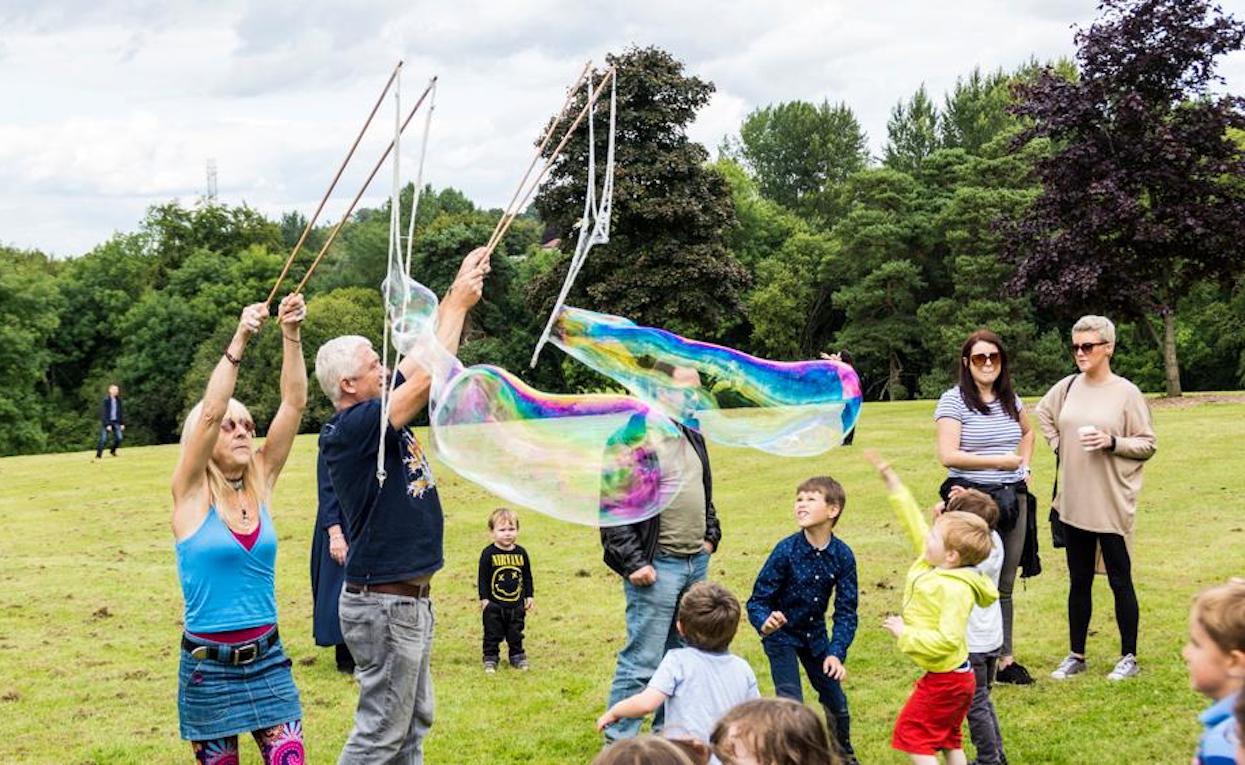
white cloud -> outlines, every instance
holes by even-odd
[[[185,0],[66,0],[45,4],[0,0],[0,83],[0,241],[70,255],[83,252],[118,230],[133,230],[148,205],[176,198],[189,202],[205,189],[205,162],[216,159],[222,201],[247,202],[269,214],[313,209],[395,61],[405,57],[403,92],[408,105],[434,72],[441,76],[426,178],[436,186],[455,185],[483,206],[502,206],[532,154],[534,141],[582,63],[634,45],[658,45],[686,63],[688,73],[715,82],[716,94],[689,131],[712,151],[752,108],[790,99],[844,101],[856,111],[876,153],[882,148],[889,109],[923,82],[936,99],[974,66],[1011,68],[1032,56],[1045,59],[1072,54],[1072,25],[1093,19],[1095,0],[967,0],[954,6],[905,0],[868,4],[836,0],[774,0],[770,2],[637,0],[626,4],[596,0],[527,0],[521,3],[462,0],[455,4],[402,0],[231,0],[210,4]],[[388,140],[393,116],[387,104],[325,212],[325,221],[339,216]],[[1230,89],[1240,92],[1245,81],[1245,55],[1233,55],[1223,62]],[[388,174],[382,171],[363,204],[376,204],[386,193]],[[403,149],[410,168],[419,133],[411,131]],[[1226,10],[1245,17],[1245,0],[1232,0]]]

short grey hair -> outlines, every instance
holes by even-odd
[[[356,354],[360,346],[371,347],[371,343],[367,338],[357,335],[347,335],[334,338],[324,343],[318,350],[315,363],[315,374],[322,390],[335,406],[339,401],[341,396],[340,380],[358,371]]]
[[[1115,326],[1111,320],[1105,317],[1096,315],[1084,315],[1072,327],[1072,333],[1083,332],[1095,332],[1099,334],[1101,340],[1114,345],[1116,337]]]

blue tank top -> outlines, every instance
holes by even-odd
[[[184,621],[186,630],[193,633],[225,632],[276,623],[275,576],[277,535],[265,505],[260,508],[260,533],[252,549],[248,551],[233,534],[213,505],[199,528],[190,536],[175,543],[178,573],[185,602]]]

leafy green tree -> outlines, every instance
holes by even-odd
[[[261,246],[273,252],[281,252],[283,248],[282,228],[247,206],[231,206],[202,201],[188,210],[175,201],[150,208],[141,226],[157,259],[156,284],[159,288],[194,252],[202,250],[234,256],[252,246]],[[267,295],[265,291],[257,300]]]
[[[827,266],[834,274],[823,274],[823,282],[833,285],[832,306],[843,314],[843,323],[834,334],[835,347],[849,349],[866,381],[867,391],[894,399],[907,397],[923,367],[919,354],[921,329],[915,316],[935,267],[929,253],[929,215],[922,200],[921,187],[910,175],[886,168],[863,171],[849,179],[844,192],[845,214],[830,233],[838,250]]]
[[[986,145],[999,135],[1016,127],[1019,121],[1010,113],[1012,77],[1000,69],[985,75],[976,66],[966,78],[958,78],[952,92],[945,96],[939,123],[939,144],[946,148],[961,148],[972,154],[979,154]]]
[[[58,328],[58,313],[61,301],[51,263],[43,253],[0,247],[0,456],[42,450],[46,445],[46,433],[42,425],[43,399],[48,391],[47,370],[53,360],[48,341]]]
[[[712,84],[684,74],[682,63],[657,48],[635,48],[606,58],[617,70],[619,140],[610,244],[596,247],[588,258],[571,293],[571,304],[625,316],[639,323],[658,326],[701,339],[717,339],[741,321],[743,291],[748,283],[748,273],[725,247],[724,238],[735,218],[727,181],[707,163],[707,150],[687,138],[686,127],[714,92]],[[573,137],[534,203],[538,212],[569,244],[584,206],[587,130],[582,127]],[[551,309],[569,265],[569,257],[533,281],[528,292],[528,308],[535,315],[546,315]],[[597,157],[605,157],[605,130],[598,130]],[[584,106],[583,94],[569,109],[571,116]]]
[[[761,193],[778,204],[806,215],[834,216],[826,203],[833,200],[832,190],[854,173],[865,168],[869,160],[867,138],[852,110],[844,103],[831,106],[827,100],[818,105],[802,101],[793,101],[756,109],[746,117],[740,129],[740,155],[754,174]]]
[[[836,334],[836,346],[851,349],[855,363],[864,374],[883,382],[877,394],[893,400],[907,398],[909,388],[904,384],[905,371],[910,378],[911,372],[905,368],[921,349],[922,329],[917,320],[917,312],[924,283],[917,265],[908,260],[896,259],[882,264],[859,282],[842,288],[834,293],[834,301],[847,315],[846,325]]]
[[[282,265],[282,257],[256,245],[231,257],[200,249],[189,255],[178,270],[172,273],[164,290],[150,291],[132,305],[120,322],[122,344],[116,365],[122,386],[128,393],[127,436],[132,429],[139,441],[165,442],[177,439],[184,410],[178,396],[169,393],[181,389],[184,376],[194,362],[194,350],[218,329],[233,326],[242,307],[265,298]]]
[[[156,261],[143,234],[117,234],[85,255],[66,261],[58,275],[59,289],[62,299],[58,330],[48,340],[52,358],[49,375],[53,385],[71,392],[90,376],[94,367],[110,370],[121,345],[120,321],[138,297],[151,288],[154,282]],[[94,384],[79,405],[92,406],[104,391]]]
[[[736,214],[735,224],[727,231],[725,239],[727,247],[739,262],[751,270],[755,270],[761,262],[774,255],[792,235],[807,230],[808,226],[802,219],[761,194],[756,184],[741,165],[728,158],[722,158],[714,166],[728,181]]]
[[[939,147],[939,115],[923,83],[907,102],[900,101],[892,110],[888,125],[888,142],[884,150],[883,164],[889,168],[910,173],[917,172],[923,161]]]
[[[830,290],[817,278],[835,256],[835,246],[831,239],[823,234],[802,231],[789,237],[774,256],[762,260],[757,268],[756,287],[749,295],[747,305],[748,316],[753,326],[751,340],[753,352],[768,358],[797,360],[816,357],[826,338],[819,322],[830,308]]]

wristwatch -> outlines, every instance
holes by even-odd
[[[1117,442],[1116,437],[1112,434],[1111,438],[1109,450],[1113,453],[1115,451]]]

